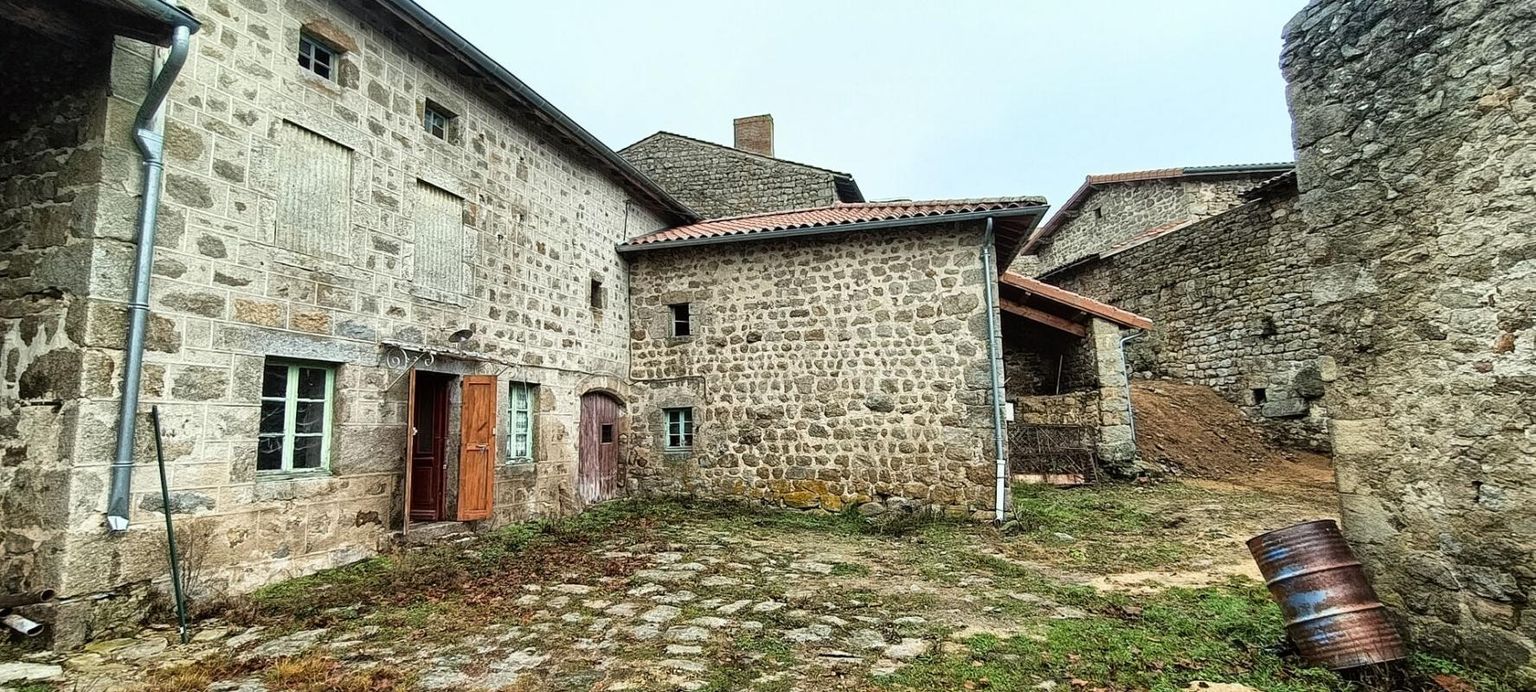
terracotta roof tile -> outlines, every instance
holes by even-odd
[[[903,219],[931,218],[936,222],[942,222],[944,217],[976,212],[999,211],[1044,207],[1044,199],[1037,197],[1010,197],[923,201],[903,201],[839,204],[826,207],[754,214],[710,220],[663,230],[635,238],[624,244],[628,248],[728,236],[767,235],[801,229],[824,228]]]

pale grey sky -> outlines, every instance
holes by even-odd
[[[775,116],[777,156],[854,174],[868,199],[1046,195],[1054,206],[1064,201],[1086,174],[1166,167],[1291,160],[1289,124],[1278,63],[1281,30],[1305,0],[1135,0],[1023,1],[803,0],[744,2],[721,0],[564,0],[558,3],[490,0],[418,0],[435,14],[616,150],[660,129],[730,145],[732,118],[766,112]]]

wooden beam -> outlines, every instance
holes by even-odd
[[[1080,338],[1086,338],[1088,330],[1084,326],[1071,321],[1022,304],[1002,296],[1000,300],[1000,308],[1005,312],[1029,319],[1071,334]]]
[[[20,25],[50,40],[70,46],[86,45],[99,34],[84,23],[79,15],[64,7],[45,3],[23,2],[19,0],[0,0],[0,12],[7,20]]]

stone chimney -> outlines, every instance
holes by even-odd
[[[734,119],[734,147],[740,150],[771,157],[774,153],[773,118],[768,114],[764,114]]]

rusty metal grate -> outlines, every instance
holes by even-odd
[[[1020,482],[1053,482],[1090,483],[1098,480],[1099,472],[1095,451],[1096,429],[1089,426],[1049,425],[1016,425],[1009,428],[1010,471]]]

